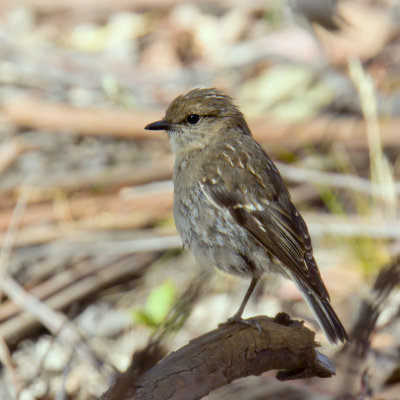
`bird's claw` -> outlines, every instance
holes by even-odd
[[[238,315],[234,315],[225,322],[218,325],[220,326],[220,327],[225,325],[240,324],[246,325],[251,327],[257,329],[260,335],[262,335],[263,331],[259,323],[254,320],[250,319],[244,319],[240,316]]]

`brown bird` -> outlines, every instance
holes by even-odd
[[[174,187],[174,214],[176,225],[185,246],[191,249],[199,263],[203,265],[214,265],[228,273],[251,276],[251,283],[237,312],[228,322],[243,322],[242,313],[258,281],[265,271],[279,273],[295,282],[327,337],[332,343],[343,342],[348,339],[345,329],[331,306],[329,296],[314,259],[310,235],[303,219],[291,201],[290,195],[274,163],[252,136],[244,117],[231,98],[214,89],[195,89],[183,96],[177,97],[168,107],[164,119],[147,125],[146,130],[166,130],[175,158],[173,177]]]

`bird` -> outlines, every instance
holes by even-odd
[[[174,201],[173,211],[176,226],[185,247],[189,248],[200,265],[212,265],[225,272],[251,278],[250,284],[237,312],[226,323],[246,323],[242,316],[247,303],[264,272],[278,273],[292,280],[301,293],[329,341],[333,344],[349,340],[346,331],[331,305],[328,292],[323,282],[313,254],[311,238],[304,220],[292,202],[289,192],[275,164],[261,146],[254,139],[244,116],[232,98],[215,88],[195,89],[174,99],[168,107],[163,119],[146,125],[144,129],[153,131],[162,130],[166,131],[175,158],[173,171]]]

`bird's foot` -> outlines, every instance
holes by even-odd
[[[219,324],[219,327],[227,325],[238,324],[242,324],[257,329],[261,336],[263,331],[259,323],[254,320],[250,319],[243,319],[239,314],[235,314],[225,322]]]

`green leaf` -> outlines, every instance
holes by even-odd
[[[172,307],[174,303],[176,295],[176,289],[174,283],[169,280],[152,290],[147,299],[143,310],[134,310],[134,317],[137,322],[144,324],[150,327],[155,328],[162,324]]]

